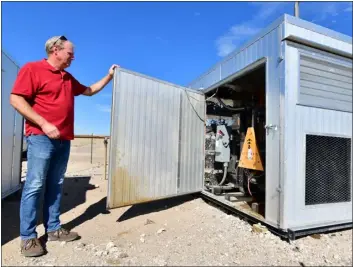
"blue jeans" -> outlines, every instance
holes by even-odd
[[[23,188],[20,209],[20,236],[22,240],[37,238],[37,234],[36,229],[38,217],[38,211],[40,207],[40,200],[43,193],[43,210],[43,224],[46,232],[55,231],[61,227],[59,218],[60,214],[60,205],[62,194],[62,188],[70,152],[70,141],[64,140],[55,140],[43,135],[31,135],[27,137],[27,174],[25,184]]]

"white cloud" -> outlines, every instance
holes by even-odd
[[[218,38],[217,42],[216,43],[218,50],[218,55],[221,57],[225,56],[234,50],[236,47],[237,42],[242,40],[248,37],[252,36],[261,30],[260,28],[253,27],[249,25],[241,24],[239,24],[231,27],[228,33]]]
[[[109,105],[96,104],[97,109],[102,112],[105,112],[110,113],[111,111],[111,106]]]
[[[330,20],[332,21],[333,18],[338,16],[342,14],[344,12],[351,12],[352,10],[352,3],[338,2],[312,2],[308,3],[303,3],[301,7],[304,11],[305,12],[313,16],[312,22],[320,22]],[[334,20],[337,21],[337,19]]]
[[[285,5],[286,5],[286,3],[280,2],[254,2],[253,5],[259,7],[259,9],[255,16],[254,15],[254,20],[256,17],[256,20],[263,20],[268,18],[274,14],[281,8]]]
[[[219,38],[216,43],[218,51],[218,56],[223,57],[230,53],[232,51],[236,48],[236,46],[233,42],[233,41],[232,37],[223,36]]]
[[[253,2],[249,4],[252,8],[256,9],[253,16],[250,20],[234,25],[229,29],[227,33],[219,37],[216,41],[217,52],[218,56],[223,57],[227,55],[235,49],[240,42],[245,40],[258,33],[261,29],[263,28],[257,25],[263,25],[263,21],[274,15],[278,10],[284,7],[288,3],[274,2],[267,2],[263,3],[257,2]]]

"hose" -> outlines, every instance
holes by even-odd
[[[251,197],[252,195],[250,188],[250,181],[252,177],[249,175],[248,178],[248,191],[250,195]]]
[[[227,173],[228,162],[225,162],[224,165],[224,170],[223,177],[221,181],[218,185],[211,185],[206,187],[211,188],[217,188],[227,190],[227,189],[229,190],[234,188],[235,187],[223,185],[223,183],[224,183],[226,179]]]
[[[219,182],[219,186],[220,186],[224,183],[226,179],[227,173],[228,162],[225,162],[224,165],[224,170],[223,177],[220,183]]]

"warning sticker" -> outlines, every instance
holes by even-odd
[[[259,154],[255,136],[254,128],[250,127],[249,127],[246,135],[241,154],[239,163],[239,167],[250,169],[263,171],[263,167],[260,155]]]

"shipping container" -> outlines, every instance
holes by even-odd
[[[23,116],[18,113],[10,104],[9,100],[11,91],[17,76],[20,68],[19,65],[14,62],[9,55],[2,50],[1,67],[2,84],[1,89],[1,126],[2,130],[1,147],[2,159],[1,166],[2,199],[18,191],[21,187],[21,170],[22,158],[23,136],[23,129],[24,123]]]
[[[235,212],[253,222],[260,222],[274,232],[293,239],[305,234],[352,227],[352,37],[348,36],[286,14],[279,18],[248,42],[227,56],[205,73],[186,86],[176,85],[121,68],[115,72],[111,119],[109,177],[107,208],[114,208],[187,194],[200,193],[205,198]]]

